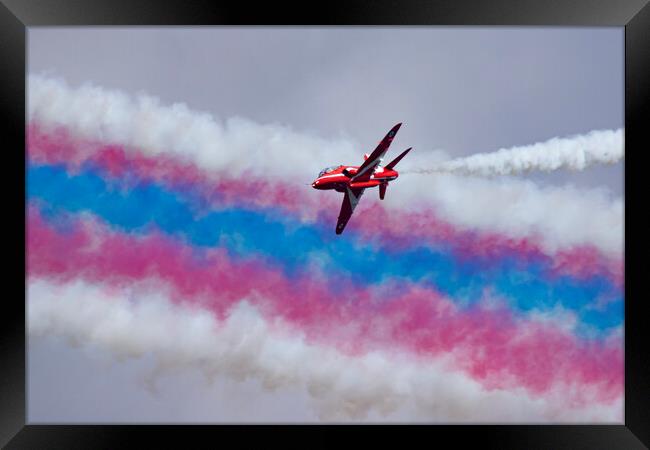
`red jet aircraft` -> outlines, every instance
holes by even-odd
[[[364,163],[360,166],[335,166],[326,168],[319,173],[318,177],[312,184],[313,188],[321,190],[334,190],[345,194],[339,215],[336,230],[336,234],[342,233],[365,189],[379,186],[379,196],[382,201],[385,195],[388,182],[396,179],[400,175],[393,169],[396,165],[411,149],[410,147],[383,168],[380,164],[396,133],[402,124],[398,123],[388,133],[370,155],[364,154]]]

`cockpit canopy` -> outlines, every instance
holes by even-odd
[[[324,169],[319,172],[318,177],[322,177],[321,176],[330,172],[331,172],[339,167],[340,166],[332,166]]]

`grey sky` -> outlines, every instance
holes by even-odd
[[[404,122],[399,139],[420,151],[443,149],[454,157],[532,143],[556,137],[624,126],[624,29],[616,28],[393,27],[265,28],[200,27],[188,28],[30,28],[28,34],[28,72],[60,75],[75,87],[86,81],[131,93],[144,92],[161,98],[164,103],[184,102],[194,109],[209,111],[223,119],[237,114],[262,123],[275,122],[325,137],[344,136],[369,147],[359,149],[361,153],[369,150],[395,122]],[[275,413],[279,420],[315,419],[305,394],[298,392],[265,393],[255,382],[237,383],[223,380],[210,387],[198,379],[196,373],[185,373],[164,381],[164,393],[157,397],[146,391],[138,379],[148,366],[146,361],[101,365],[84,350],[71,348],[59,340],[30,339],[28,420],[33,421],[167,420],[224,420],[226,412],[233,417],[266,420]],[[622,195],[623,165],[593,168],[580,173],[564,172],[528,176],[540,183],[605,186],[618,196]],[[323,161],[324,167],[340,161]]]
[[[404,121],[403,138],[422,150],[442,148],[459,155],[523,144],[569,134],[623,126],[623,28],[426,28],[420,27],[374,28],[299,28],[134,28],[126,29],[98,28],[55,29],[32,28],[29,32],[29,72],[53,71],[75,85],[86,81],[131,92],[145,91],[169,102],[181,101],[196,109],[211,111],[222,118],[238,114],[262,123],[278,122],[325,136],[344,134],[363,142],[374,143],[393,122]]]

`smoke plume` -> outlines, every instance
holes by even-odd
[[[323,166],[339,163],[358,163],[363,153],[371,150],[359,143],[341,139],[328,140],[297,132],[278,124],[259,124],[243,118],[220,119],[208,113],[194,111],[184,104],[163,105],[157,98],[142,94],[135,96],[89,84],[74,88],[62,80],[31,74],[28,80],[28,110],[30,123],[43,127],[44,131],[66,129],[75,136],[109,145],[119,145],[132,154],[154,157],[168,157],[200,168],[209,179],[217,181],[223,176],[259,175],[271,180],[312,180]],[[515,237],[540,236],[550,252],[561,246],[593,244],[608,252],[620,254],[622,250],[623,199],[614,198],[602,189],[579,189],[569,186],[538,186],[528,180],[466,178],[444,173],[427,181],[426,189],[418,178],[404,176],[398,180],[399,187],[391,188],[381,207],[391,210],[413,209],[419,211],[424,207],[437,212],[452,224],[473,229],[506,233]],[[617,147],[622,158],[622,130],[615,132],[596,132],[568,139],[556,139],[545,143],[522,147],[524,154],[537,154],[552,146],[559,148],[591,148],[594,155],[616,154]],[[423,167],[439,154],[426,155],[416,149],[407,156],[414,167]],[[308,188],[296,186],[293,196],[305,201],[299,194]],[[360,208],[370,206],[373,196],[367,196]],[[427,173],[438,172],[449,161],[436,166]],[[87,145],[89,154],[77,156],[84,159],[92,154],[93,146]],[[321,200],[325,197],[312,195],[308,198]],[[445,172],[464,173],[460,168]],[[404,146],[398,140],[393,147]],[[593,161],[593,155],[583,161]],[[292,176],[287,178],[288,167]]]
[[[614,164],[624,159],[624,138],[623,129],[617,130],[595,130],[583,135],[578,135],[565,138],[554,138],[547,141],[530,145],[502,149],[489,153],[482,153],[441,163],[431,168],[409,170],[410,173],[430,174],[444,172],[465,175],[479,175],[484,176],[511,175],[534,171],[543,171],[547,172],[563,169],[578,171],[584,170],[596,164]]]
[[[242,380],[249,377],[259,379],[265,388],[272,389],[301,385],[307,390],[321,419],[331,421],[365,418],[372,410],[384,416],[394,412],[407,402],[430,420],[456,423],[478,421],[546,422],[560,420],[587,422],[594,420],[620,422],[620,403],[566,409],[560,393],[542,398],[531,398],[521,390],[484,390],[479,384],[460,373],[450,372],[442,360],[422,362],[404,360],[394,353],[373,352],[360,357],[347,356],[329,347],[312,344],[277,320],[268,323],[244,298],[224,321],[218,321],[205,310],[174,305],[160,289],[155,292],[135,287],[116,289],[79,281],[57,284],[42,280],[31,280],[28,285],[29,333],[35,336],[60,336],[81,344],[92,344],[107,349],[120,358],[137,358],[151,353],[157,361],[156,376],[180,367],[193,367],[203,372],[209,380],[221,376]]]

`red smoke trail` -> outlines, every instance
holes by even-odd
[[[259,307],[264,315],[270,318],[278,316],[304,332],[309,340],[334,346],[347,353],[356,354],[373,350],[406,351],[423,358],[451,355],[458,366],[487,388],[523,387],[533,394],[542,395],[557,387],[568,386],[567,402],[609,402],[618,399],[623,391],[623,354],[621,338],[613,338],[608,341],[583,341],[555,325],[522,320],[504,308],[459,310],[454,304],[433,290],[407,284],[399,294],[381,286],[364,289],[353,285],[343,286],[344,295],[335,297],[323,276],[287,278],[280,271],[255,260],[240,262],[230,259],[221,248],[203,252],[156,234],[136,236],[112,232],[98,222],[78,221],[67,231],[58,232],[30,208],[28,223],[28,265],[30,277],[70,280],[80,278],[90,282],[121,286],[148,279],[156,279],[173,288],[176,300],[196,302],[223,318],[235,303],[245,298]],[[587,391],[596,390],[596,398],[587,398]]]

